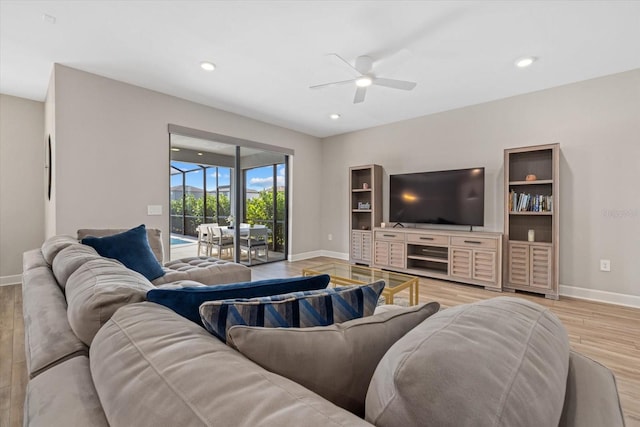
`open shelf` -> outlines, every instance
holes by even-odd
[[[407,258],[410,259],[418,260],[435,262],[444,263],[448,263],[448,259],[435,258],[423,256],[413,255],[408,255]]]
[[[525,181],[510,181],[509,184],[511,186],[533,185],[553,184],[553,180],[548,179],[550,180],[545,180]]]
[[[443,262],[442,260],[434,261],[432,260],[416,259],[412,257],[407,257],[407,269],[421,270],[425,273],[433,272],[434,273],[444,274],[448,274],[448,261]]]
[[[508,215],[543,215],[541,216],[548,215],[553,215],[553,212],[549,211],[540,212],[532,211],[517,211],[519,212],[514,211],[510,211]]]
[[[436,246],[425,245],[407,244],[407,257],[409,258],[428,261],[439,262],[448,262],[448,247]]]

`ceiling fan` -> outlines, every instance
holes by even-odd
[[[378,77],[372,72],[373,64],[372,58],[366,55],[357,57],[355,61],[355,66],[352,65],[338,54],[333,53],[329,55],[335,56],[352,69],[358,76],[352,79],[311,86],[310,89],[316,89],[328,87],[355,83],[356,89],[353,104],[361,103],[364,101],[367,89],[370,85],[376,85],[383,86],[395,89],[405,90],[410,91],[418,84],[414,82]]]

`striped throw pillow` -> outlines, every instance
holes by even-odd
[[[207,330],[226,343],[226,334],[228,329],[236,325],[241,325],[267,327],[300,327],[325,326],[372,315],[376,307],[380,295],[386,283],[381,280],[367,285],[324,289],[313,291],[298,292],[261,298],[212,301],[203,303],[200,307],[200,313],[203,324]]]

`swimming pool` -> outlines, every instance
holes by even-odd
[[[197,243],[193,240],[189,240],[171,236],[170,241],[170,245],[179,245],[186,244]]]

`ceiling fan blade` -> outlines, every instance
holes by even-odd
[[[329,53],[328,55],[334,57],[338,59],[343,63],[347,65],[351,70],[355,72],[355,74],[353,75],[359,76],[363,74],[355,67],[342,57],[336,53]]]
[[[363,102],[365,98],[366,92],[366,87],[358,87],[356,90],[353,103],[355,104]]]
[[[414,82],[383,78],[375,78],[371,84],[378,85],[388,87],[396,89],[407,90],[411,90],[418,84]]]
[[[328,87],[341,85],[345,84],[354,83],[356,79],[351,79],[349,80],[341,81],[322,84],[311,86],[310,85],[310,89],[318,89]]]

